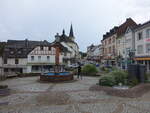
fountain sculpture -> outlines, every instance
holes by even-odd
[[[58,46],[54,46],[56,50],[55,59],[55,65],[53,67],[53,71],[46,73],[40,75],[40,79],[41,81],[52,82],[58,82],[69,81],[73,80],[73,73],[65,71],[64,69],[64,65],[60,65],[59,59],[60,61],[59,57],[60,59],[60,47]]]

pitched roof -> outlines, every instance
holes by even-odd
[[[3,52],[3,56],[6,58],[27,58],[28,53],[33,50],[36,46],[44,46],[48,45],[46,46],[50,45],[50,43],[46,41],[30,41],[26,39],[27,40],[8,40],[6,44]]]
[[[62,34],[63,35],[59,35],[58,32],[55,36],[55,37],[59,37],[59,41],[57,40],[54,41],[56,42],[68,42],[76,44],[78,46],[78,45],[74,40],[73,41],[71,37],[66,35],[65,32],[64,28]],[[78,47],[78,48],[79,48],[80,47]]]
[[[150,20],[142,24],[138,24],[138,26],[133,30],[137,30],[144,27],[150,26]]]
[[[103,40],[104,40],[109,37],[115,34],[116,32],[117,34],[117,36],[121,36],[121,35],[125,34],[126,30],[128,27],[133,28],[135,28],[137,25],[135,21],[132,20],[134,19],[128,18],[127,18],[125,22],[119,26],[115,26],[115,27],[105,34],[103,36]]]
[[[116,25],[115,27],[105,34],[103,36],[103,40],[104,40],[109,37],[113,35],[117,32],[118,28]]]
[[[52,44],[51,42],[51,46],[59,46],[60,47],[62,52],[70,52],[67,48],[63,46],[61,42],[56,42],[55,40]]]
[[[132,18],[127,18],[125,22],[118,27],[117,32],[117,36],[121,36],[121,35],[125,34],[127,28],[129,27],[134,28],[132,27],[137,26],[136,22],[131,19]]]

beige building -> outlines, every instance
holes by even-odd
[[[104,36],[103,34],[103,40],[100,42],[102,42],[103,52],[103,63],[105,63],[109,65],[115,65],[116,50],[116,43],[117,31],[118,27],[114,27],[114,28],[109,31],[111,32],[107,32]]]

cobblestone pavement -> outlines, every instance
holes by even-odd
[[[11,90],[11,95],[3,97],[0,97],[0,113],[150,113],[150,92],[139,98],[123,98],[106,95],[104,92],[95,92],[89,91],[89,87],[94,84],[98,83],[98,78],[94,77],[84,77],[83,80],[78,80],[71,83],[56,83],[58,84],[50,83],[42,83],[38,82],[39,77],[27,77],[23,78],[17,78],[9,79],[0,83],[1,84],[7,84]]]

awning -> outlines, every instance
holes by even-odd
[[[144,57],[142,58],[134,58],[134,60],[142,61],[145,60],[150,60],[150,57]]]

